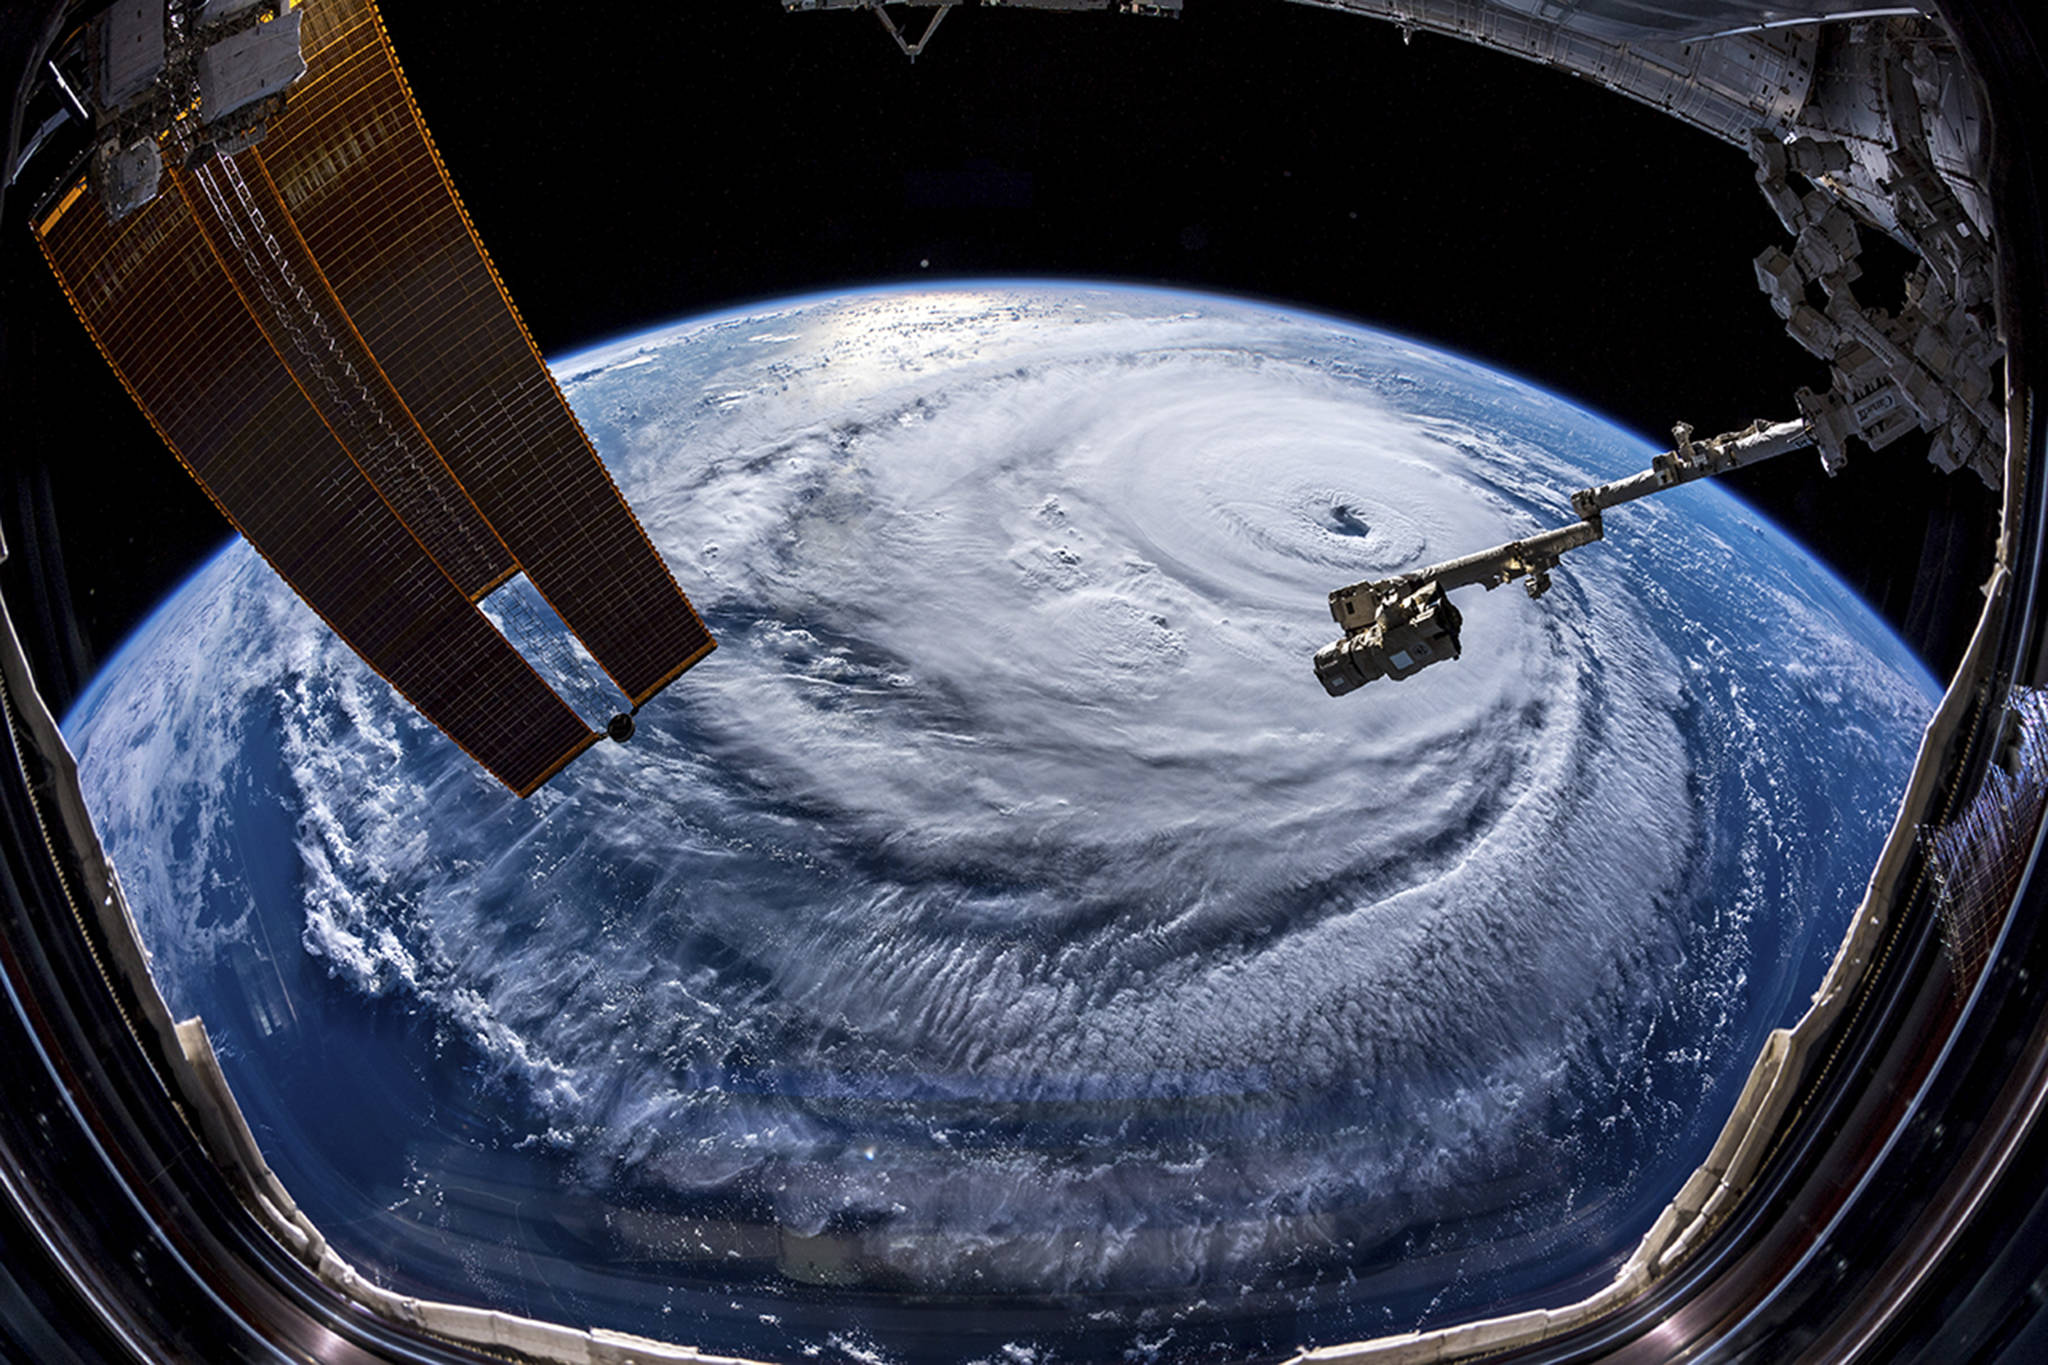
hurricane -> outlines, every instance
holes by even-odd
[[[172,1007],[205,1016],[275,1166],[338,1246],[403,1282],[522,1311],[544,1308],[506,1242],[579,1269],[566,1308],[617,1313],[626,1264],[746,1300],[728,1338],[709,1309],[688,1331],[707,1345],[920,1355],[912,1306],[829,1340],[835,1294],[1099,1310],[1132,1339],[1204,1340],[1180,1308],[1286,1304],[1292,1333],[1402,1330],[1611,1266],[1705,1151],[1766,1030],[1795,1018],[1855,906],[1934,696],[1932,679],[1866,607],[1765,520],[1716,488],[1689,489],[1610,515],[1606,542],[1574,553],[1540,603],[1515,590],[1463,593],[1463,658],[1338,700],[1322,693],[1308,661],[1332,637],[1328,592],[1569,522],[1569,491],[1645,465],[1654,448],[1542,390],[1400,337],[1244,300],[1106,287],[1003,283],[792,301],[660,329],[557,364],[565,393],[721,647],[642,711],[631,743],[600,745],[526,802],[509,796],[396,697],[243,546],[224,551],[141,629],[67,721],[88,793]],[[527,1189],[547,1171],[546,1205],[512,1233],[436,1187]],[[430,1234],[444,1268],[404,1271],[390,1249]],[[631,1328],[662,1336],[676,1301],[651,1292]],[[331,1114],[293,1123],[284,1110],[318,1086]]]

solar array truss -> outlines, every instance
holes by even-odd
[[[524,797],[599,738],[477,608],[481,599],[521,571],[636,709],[715,646],[603,466],[533,344],[446,175],[371,0],[311,0],[302,8],[305,73],[259,145],[194,155],[181,122],[163,138],[169,188],[118,219],[81,179],[34,225],[42,248],[92,337],[157,431],[241,533],[355,651],[480,764]]]

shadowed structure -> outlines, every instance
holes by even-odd
[[[164,183],[138,206],[106,204],[97,181],[81,177],[34,226],[45,253],[94,340],[162,437],[235,525],[309,604],[411,703],[516,793],[529,794],[601,736],[563,701],[475,605],[521,571],[636,709],[715,646],[609,476],[543,362],[453,190],[370,0],[314,0],[295,12],[306,71],[255,146],[208,140],[198,116],[180,114],[161,138]]]

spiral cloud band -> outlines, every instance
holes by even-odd
[[[561,367],[570,398],[723,647],[644,713],[632,744],[599,748],[527,804],[510,800],[395,700],[241,549],[224,556],[161,612],[71,719],[89,789],[175,1005],[224,1020],[237,1091],[290,1088],[317,1016],[386,1040],[340,1082],[370,1090],[380,1066],[422,1074],[418,1140],[389,1136],[328,1190],[332,1216],[458,1228],[418,1155],[479,1133],[608,1208],[670,1210],[633,1253],[681,1260],[713,1250],[703,1208],[815,1252],[816,1278],[940,1293],[1231,1295],[1254,1283],[1403,1303],[1398,1323],[1595,1264],[1634,1237],[1704,1147],[1763,1033],[1796,1009],[1844,924],[1930,705],[1930,679],[1868,611],[1773,528],[1714,488],[1627,509],[1542,600],[1469,591],[1462,660],[1334,702],[1310,672],[1332,587],[1460,554],[1569,519],[1568,491],[1646,462],[1648,446],[1542,392],[1403,340],[1246,303],[1130,290],[994,285],[792,303],[628,340]],[[321,1185],[320,1137],[308,1126],[275,1161]],[[282,830],[288,857],[262,852],[255,828]],[[467,1182],[490,1182],[493,1157],[464,1157]]]

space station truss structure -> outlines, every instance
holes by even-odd
[[[528,795],[600,738],[478,606],[521,572],[635,710],[714,648],[714,642],[601,463],[523,325],[439,159],[372,0],[206,0],[182,63],[164,0],[121,0],[102,27],[98,124],[106,133],[91,173],[74,181],[32,225],[44,252],[93,339],[156,430],[232,523],[312,608],[412,705],[517,794]],[[180,67],[197,100],[179,99]]]
[[[1968,470],[1994,490],[2004,479],[2003,345],[1995,316],[1987,125],[1974,85],[1950,37],[1923,7],[1826,0],[1771,6],[1752,0],[1694,0],[1684,5],[1602,0],[1294,0],[1303,5],[1390,20],[1408,37],[1420,31],[1455,37],[1566,71],[1635,100],[1749,152],[1766,199],[1794,241],[1755,257],[1756,278],[1793,340],[1830,366],[1833,383],[1823,394],[1803,389],[1794,396],[1829,473],[1842,467],[1852,438],[1877,451],[1915,430],[1929,434],[1929,459],[1944,471]],[[1859,298],[1861,233],[1886,236],[1918,258],[1897,301]]]

